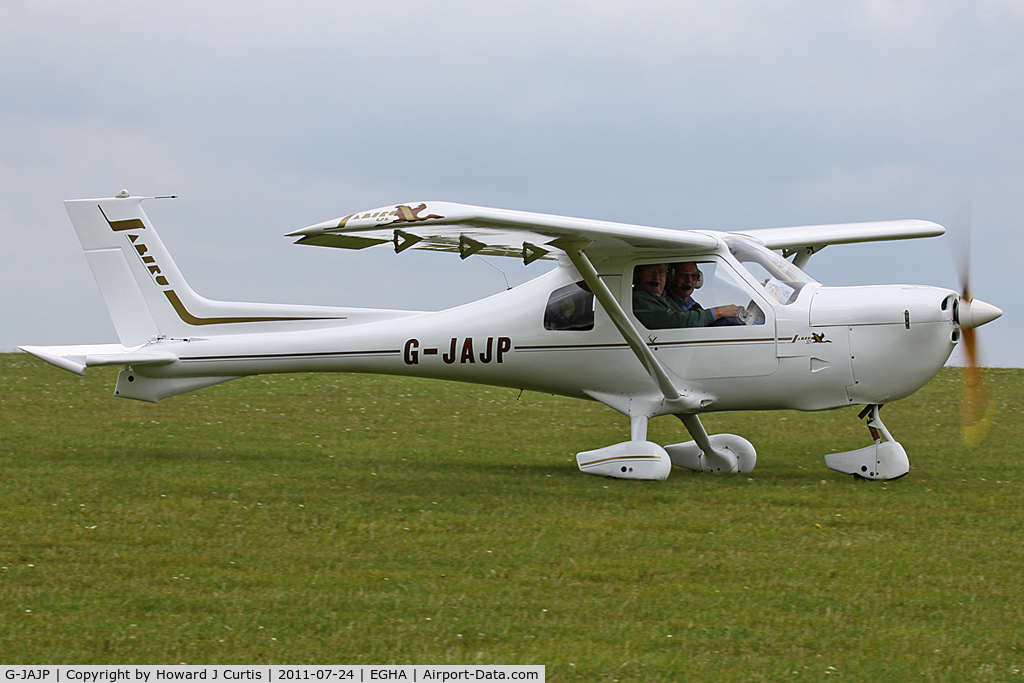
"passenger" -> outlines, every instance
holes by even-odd
[[[669,297],[685,311],[704,310],[702,306],[692,297],[694,290],[700,288],[703,284],[703,275],[695,262],[680,262],[672,264],[668,278],[666,289]],[[738,316],[743,307],[732,305],[723,305],[713,309],[715,316],[714,322],[707,324],[724,325],[740,325],[744,324]]]
[[[710,326],[719,318],[734,317],[739,313],[740,307],[732,305],[721,306],[713,309],[705,309],[693,301],[688,311],[665,291],[668,274],[668,264],[647,264],[636,267],[634,272],[633,311],[638,320],[649,329],[657,329]],[[691,263],[692,269],[696,271],[696,264]],[[697,278],[692,277],[694,285]],[[688,291],[694,290],[692,284]]]

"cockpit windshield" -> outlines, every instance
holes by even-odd
[[[737,235],[728,235],[724,239],[732,254],[761,284],[769,296],[783,305],[794,302],[803,286],[816,281],[783,257],[748,238]]]

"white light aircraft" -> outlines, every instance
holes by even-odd
[[[415,249],[521,258],[526,264],[543,259],[557,260],[557,267],[524,284],[468,304],[436,312],[228,302],[203,299],[187,285],[142,208],[143,199],[123,191],[115,198],[66,201],[66,206],[119,337],[120,344],[21,348],[56,366],[83,375],[90,366],[120,366],[115,395],[152,402],[247,375],[294,372],[362,372],[418,376],[526,389],[598,401],[629,417],[629,440],[577,454],[577,465],[584,473],[628,479],[666,479],[673,465],[703,472],[749,472],[757,462],[754,446],[738,435],[706,433],[698,416],[711,411],[790,409],[810,411],[862,404],[874,442],[862,449],[824,456],[829,468],[868,479],[894,479],[909,472],[908,455],[880,421],[879,407],[912,394],[938,372],[962,337],[973,346],[973,329],[1002,315],[1000,309],[952,290],[926,286],[825,287],[801,271],[811,255],[828,245],[939,236],[944,227],[920,219],[723,232],[667,229],[439,202],[417,202],[360,212],[289,233],[301,244],[353,249],[389,244],[397,252]],[[661,415],[677,415],[693,440],[664,446],[647,440],[648,420]],[[683,304],[669,302],[669,294],[680,295]]]

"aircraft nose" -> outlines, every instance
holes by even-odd
[[[977,299],[967,299],[961,298],[958,309],[958,320],[961,327],[969,329],[978,327],[998,318],[1002,315],[1003,311],[997,307]]]

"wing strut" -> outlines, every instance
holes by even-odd
[[[598,273],[583,250],[590,242],[561,238],[549,244],[563,250],[598,300],[633,352],[657,385],[666,399],[673,402],[678,401],[681,395],[662,364],[654,355]]]

